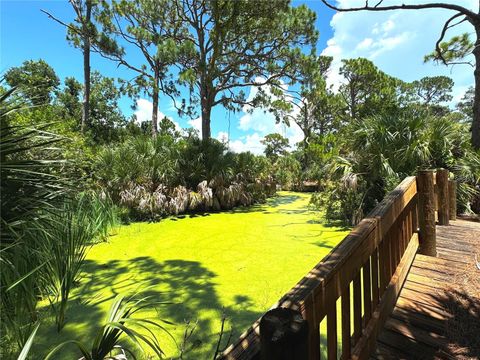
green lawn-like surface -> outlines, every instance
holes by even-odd
[[[175,323],[166,326],[177,341],[181,342],[185,328],[185,321],[197,324],[189,343],[197,346],[185,359],[212,359],[218,337],[222,310],[228,318],[226,339],[232,329],[232,341],[297,282],[347,234],[348,230],[326,225],[321,220],[319,213],[308,209],[310,194],[279,191],[277,196],[268,200],[266,204],[226,212],[168,218],[156,223],[135,223],[119,227],[113,231],[107,242],[94,245],[89,251],[79,287],[74,291],[67,313],[67,324],[58,335],[51,323],[42,325],[34,351],[42,359],[45,350],[66,339],[78,339],[90,345],[95,332],[104,319],[115,296],[119,294],[140,291],[172,304],[159,306],[156,312],[146,313],[151,318],[161,318]],[[176,343],[163,334],[158,333],[168,358],[177,354]],[[69,347],[57,359],[78,359]]]

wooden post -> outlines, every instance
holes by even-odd
[[[438,169],[436,174],[436,178],[438,193],[438,221],[439,225],[449,225],[449,200],[448,181],[449,171],[446,169]]]
[[[455,180],[449,180],[448,184],[449,202],[449,212],[450,220],[456,220],[457,209],[456,192],[457,185]]]
[[[295,310],[287,308],[276,308],[267,312],[262,318],[260,322],[260,334],[261,356],[261,360],[308,360],[308,325],[307,321],[303,319],[301,313]]]
[[[417,179],[418,203],[419,231],[419,248],[418,253],[431,256],[436,256],[436,233],[435,214],[434,171],[432,170],[423,170],[418,172]]]

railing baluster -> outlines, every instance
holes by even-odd
[[[375,249],[373,253],[371,258],[372,262],[372,301],[373,309],[375,309],[378,303],[379,299],[379,266],[378,253],[378,249]]]
[[[361,335],[362,331],[362,310],[361,287],[361,275],[359,270],[353,280],[353,307],[354,329],[354,341],[356,345]]]
[[[329,302],[327,310],[327,346],[328,360],[332,360],[337,358],[337,326],[336,305],[336,301],[334,300]]]
[[[449,211],[449,206],[448,183],[449,171],[446,169],[438,169],[436,174],[436,178],[438,193],[437,191],[438,199],[438,221],[439,225],[449,225],[449,218],[450,220]]]
[[[418,196],[415,196],[415,198],[413,204],[413,209],[412,230],[412,234],[418,232]]]
[[[456,220],[457,207],[456,194],[456,189],[457,185],[455,180],[449,180],[448,184],[449,204],[449,212],[450,220]]]
[[[351,356],[351,327],[350,304],[350,283],[347,284],[342,292],[341,301],[341,310],[342,332],[342,359],[349,359]]]
[[[370,258],[365,264],[363,267],[363,287],[364,311],[365,327],[371,317],[372,312],[371,303],[371,273]]]
[[[404,249],[404,245],[406,242],[406,218],[407,212],[405,208],[400,216],[400,219],[398,231],[398,241],[397,248],[398,254],[395,269],[398,265],[403,255]]]
[[[392,235],[390,238],[391,261],[390,275],[388,276],[391,278],[393,275],[397,266],[398,262],[398,245],[400,238],[398,229],[399,229],[398,223],[398,219],[396,223],[394,226],[394,230]]]
[[[389,231],[389,235],[386,240],[387,242],[387,249],[389,262],[388,265],[387,281],[387,285],[394,272],[395,266],[395,248],[396,232],[395,225],[393,225],[391,231]]]
[[[406,248],[408,245],[413,234],[413,225],[412,227],[413,219],[413,204],[412,204],[410,205],[409,206],[407,216],[407,227],[406,242],[404,248],[404,252],[406,249]]]
[[[386,249],[387,245],[386,238],[380,243],[379,248],[379,273],[380,277],[379,288],[379,298],[381,298],[383,294],[387,284],[387,266],[389,259],[388,261],[387,251]]]
[[[304,302],[306,303],[305,316],[309,326],[309,339],[308,341],[309,345],[308,349],[309,353],[309,359],[316,360],[320,359],[320,337],[319,322],[315,315],[316,304],[315,303],[315,298],[312,291]]]

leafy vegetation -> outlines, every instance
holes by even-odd
[[[170,217],[158,222],[138,222],[118,227],[108,241],[97,244],[88,252],[84,269],[85,273],[72,295],[66,325],[59,334],[53,327],[42,326],[37,334],[33,349],[33,353],[45,354],[59,343],[73,339],[88,345],[92,344],[100,326],[99,320],[107,317],[113,299],[120,293],[136,292],[143,288],[145,296],[151,296],[151,300],[167,303],[146,309],[136,319],[163,320],[175,325],[163,324],[172,337],[157,327],[150,328],[156,336],[167,358],[178,356],[185,330],[196,327],[187,342],[184,359],[212,358],[216,347],[223,314],[227,317],[224,334],[220,349],[224,348],[232,330],[232,341],[287,291],[346,235],[349,229],[325,225],[320,214],[308,208],[310,194],[289,192],[280,192],[278,196],[268,199],[266,203],[218,213]],[[64,347],[63,356],[69,358],[79,354],[74,344]],[[141,356],[134,343],[124,338],[121,343]],[[154,354],[147,346],[144,351]]]
[[[158,358],[162,358],[164,354],[156,335],[150,329],[159,330],[168,333],[162,324],[157,321],[141,318],[135,318],[134,315],[149,308],[155,308],[158,303],[154,302],[148,297],[136,299],[132,295],[128,298],[122,295],[118,295],[113,301],[105,322],[101,327],[94,339],[90,349],[84,344],[75,340],[68,340],[58,345],[45,356],[45,360],[51,359],[65,347],[69,345],[75,345],[85,360],[122,359],[128,354],[134,356],[133,350],[119,344],[119,341],[122,336],[128,338],[135,346],[139,352],[145,354],[145,350],[141,343],[144,343]],[[141,329],[148,334],[141,334]]]
[[[217,354],[227,337],[216,340],[220,307],[225,307],[235,332],[239,332],[269,306],[344,236],[343,227],[358,223],[402,179],[426,168],[447,168],[458,183],[458,213],[480,212],[480,164],[479,141],[478,86],[468,90],[458,104],[452,103],[453,81],[447,76],[423,77],[409,83],[386,73],[365,58],[343,60],[339,73],[345,80],[335,89],[326,85],[333,58],[317,55],[315,15],[306,5],[292,6],[290,1],[211,0],[70,1],[75,18],[70,24],[45,11],[49,17],[67,28],[67,40],[81,51],[83,59],[83,83],[70,76],[62,80],[44,60],[28,60],[6,71],[0,88],[1,160],[0,331],[1,357],[25,359],[34,348],[53,357],[75,353],[86,359],[104,359],[149,352],[158,357],[192,352],[196,357]],[[228,137],[221,141],[211,138],[212,110],[219,105],[230,111],[250,112],[260,108],[273,115],[278,124],[298,127],[304,138],[294,144],[280,130],[261,139],[265,154],[232,151]],[[436,52],[426,59],[446,62],[462,60],[477,48],[466,34],[437,44]],[[120,106],[123,96],[135,101],[142,95],[152,100],[152,116],[140,124],[134,115],[129,118]],[[134,74],[129,79],[114,79],[90,68],[91,51]],[[170,98],[180,117],[200,118],[201,130],[183,129],[169,117],[160,117],[160,98]],[[167,345],[162,318],[175,323],[172,343]],[[146,284],[146,298],[127,298],[117,292],[134,291]],[[177,296],[183,302],[157,308],[157,300]],[[315,194],[283,193],[273,198],[277,190],[315,190]],[[288,268],[289,272],[272,269],[277,262]],[[261,281],[252,285],[250,280],[262,274]],[[121,221],[117,236],[109,236]],[[97,327],[100,315],[108,319]],[[452,10],[464,14],[463,6]],[[472,20],[479,14],[468,13]]]
[[[37,303],[43,297],[49,298],[56,317],[58,330],[62,329],[70,291],[76,280],[85,255],[86,246],[100,234],[105,235],[106,229],[112,224],[111,206],[105,206],[84,195],[76,196],[73,191],[77,188],[76,182],[69,178],[61,175],[70,165],[61,155],[61,144],[64,138],[44,130],[30,128],[22,124],[12,125],[10,120],[17,119],[14,114],[23,106],[15,97],[14,88],[2,94],[0,108],[2,141],[0,146],[1,168],[1,240],[0,257],[2,268],[0,279],[1,293],[1,313],[2,353],[6,356],[17,347],[21,348],[27,341],[30,333],[38,319]]]

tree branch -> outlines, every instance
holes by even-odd
[[[379,1],[375,6],[370,6],[366,0],[364,7],[340,8],[332,4],[327,0],[321,0],[326,6],[333,10],[341,12],[346,12],[361,11],[365,10],[370,11],[380,11],[403,10],[413,10],[438,8],[451,10],[456,11],[466,16],[471,19],[475,19],[479,20],[480,16],[472,11],[462,6],[456,5],[455,4],[439,3],[424,4],[410,5],[400,4],[402,5],[379,6],[383,3],[383,0]]]
[[[80,35],[80,32],[74,27],[64,22],[47,11],[42,9],[39,10],[44,13],[50,18],[60,24],[79,35]]]
[[[440,36],[436,43],[435,48],[438,56],[443,63],[444,65],[448,65],[447,61],[444,57],[441,50],[440,45],[446,34],[446,33],[450,27],[449,23],[458,17],[463,16],[463,14],[461,13],[457,13],[451,17],[446,21],[444,25]]]

